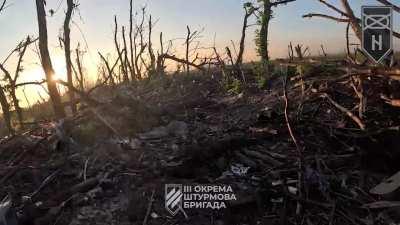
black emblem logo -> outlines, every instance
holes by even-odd
[[[392,8],[385,6],[363,6],[361,12],[362,10],[362,48],[364,51],[374,62],[379,63],[384,59],[392,52],[393,40],[392,36],[393,32],[393,23]]]

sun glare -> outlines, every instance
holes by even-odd
[[[53,66],[55,73],[53,76],[53,80],[65,80],[66,78],[67,71],[66,70],[66,66],[63,58],[59,57],[56,57],[53,62]]]
[[[45,79],[45,74],[41,65],[36,65],[36,66],[29,68],[24,71],[22,76],[25,82],[26,81],[39,81]],[[54,71],[53,80],[66,80],[66,68],[64,60],[62,57],[55,57],[53,60],[53,67]]]

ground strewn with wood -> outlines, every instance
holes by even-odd
[[[159,32],[159,48],[153,43],[154,27],[158,22],[143,7],[134,13],[134,1],[130,0],[128,27],[114,15],[113,42],[115,53],[107,54],[98,49],[100,62],[95,84],[89,86],[84,61],[87,50],[78,44],[73,51],[71,27],[79,7],[79,0],[67,0],[64,21],[59,41],[65,55],[66,69],[66,81],[56,78],[49,49],[47,22],[59,10],[48,9],[44,0],[35,0],[38,25],[38,38],[29,35],[15,47],[0,65],[1,72],[4,76],[0,85],[0,104],[4,123],[0,125],[0,214],[0,225],[93,224],[136,224],[149,225],[178,224],[197,225],[208,224],[217,225],[274,224],[385,225],[399,223],[400,154],[398,150],[400,126],[400,68],[395,54],[390,54],[380,66],[372,63],[358,47],[361,40],[360,22],[347,0],[340,0],[341,8],[323,0],[317,1],[342,17],[313,13],[303,16],[307,18],[318,17],[348,24],[346,31],[346,54],[333,58],[322,44],[320,57],[312,55],[310,48],[300,43],[288,43],[288,59],[271,60],[268,43],[270,22],[275,7],[294,4],[295,0],[260,0],[243,5],[244,15],[238,47],[233,40],[223,51],[215,46],[201,47],[200,40],[203,31],[186,26],[185,37],[165,40],[163,32]],[[227,203],[227,208],[222,210],[189,210],[174,217],[165,210],[165,184],[225,184],[231,186],[237,199]],[[31,44],[37,44],[45,80],[19,82],[26,52]],[[21,108],[17,90],[28,85],[41,86],[46,84],[49,98],[32,105],[24,92],[29,108]],[[256,26],[256,44],[260,62],[245,63],[246,33],[249,26]],[[9,0],[0,0],[0,14],[9,7]],[[400,9],[388,1],[378,0],[381,4],[392,7],[397,13]],[[17,66],[12,70],[8,60],[16,56]],[[179,54],[175,46],[182,46],[184,54]],[[60,91],[60,87],[65,87],[65,94]],[[395,31],[394,37],[400,37]]]
[[[12,195],[13,210],[3,211],[11,215],[16,211],[21,224],[285,224],[295,224],[305,220],[309,224],[389,224],[399,220],[397,189],[400,185],[396,172],[400,169],[398,163],[399,106],[395,97],[397,82],[384,76],[353,76],[339,68],[347,66],[343,61],[305,61],[299,62],[281,62],[274,67],[279,75],[271,77],[271,88],[261,90],[250,67],[244,68],[248,84],[241,93],[226,92],[221,73],[217,69],[211,74],[175,75],[140,83],[135,86],[121,84],[114,88],[100,87],[91,95],[100,105],[87,105],[79,110],[76,116],[54,123],[39,123],[32,126],[29,132],[1,140],[0,150],[1,160],[1,192]],[[166,183],[230,184],[239,199],[231,203],[226,210],[218,211],[193,210],[187,212],[188,220],[182,215],[172,218],[164,208],[164,187]],[[245,172],[237,173],[239,167]],[[394,175],[389,182],[384,180]]]

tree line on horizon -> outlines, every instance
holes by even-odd
[[[173,40],[164,40],[163,32],[159,33],[159,48],[155,50],[153,42],[153,29],[156,23],[152,16],[147,13],[146,7],[142,7],[138,13],[134,13],[134,0],[129,0],[129,26],[120,26],[117,15],[114,16],[114,32],[113,43],[117,57],[112,58],[99,51],[98,55],[101,60],[97,85],[89,89],[85,87],[85,76],[83,68],[82,58],[84,53],[79,46],[73,50],[71,46],[71,21],[79,7],[79,0],[65,0],[66,8],[62,31],[59,40],[64,51],[67,81],[54,79],[54,69],[49,51],[48,39],[47,20],[48,15],[54,14],[54,9],[46,10],[46,0],[35,0],[38,29],[38,37],[28,36],[13,49],[6,59],[0,62],[0,68],[4,82],[0,84],[0,102],[3,118],[10,134],[15,134],[15,128],[12,122],[12,113],[15,112],[19,127],[23,128],[24,120],[23,112],[16,94],[16,89],[28,85],[41,85],[46,84],[49,97],[56,120],[66,117],[65,107],[70,107],[73,114],[77,114],[77,103],[82,102],[93,105],[98,103],[89,95],[98,87],[104,85],[114,86],[124,82],[134,85],[137,81],[166,75],[166,60],[173,61],[180,65],[184,73],[189,74],[191,69],[206,71],[207,66],[217,66],[223,73],[227,64],[234,68],[233,78],[245,82],[244,75],[240,72],[243,62],[246,34],[251,16],[255,18],[257,27],[255,40],[262,70],[267,74],[270,59],[268,45],[269,30],[274,8],[297,1],[295,0],[256,0],[252,2],[246,2],[243,6],[244,10],[243,23],[238,49],[234,46],[234,53],[228,45],[223,54],[219,53],[214,45],[209,56],[199,55],[200,46],[196,41],[201,35],[202,30],[193,30],[187,25],[184,43],[185,52],[183,57],[179,57],[172,53]],[[348,24],[348,29],[351,27],[357,38],[361,40],[361,31],[360,18],[356,17],[350,5],[348,0],[340,0],[343,9],[324,0],[314,0],[319,2],[340,15],[340,17],[336,17],[317,13],[312,13],[302,16],[306,18],[320,17]],[[38,44],[41,65],[45,74],[45,80],[19,83],[18,79],[23,68],[23,59],[28,47],[32,44]],[[7,61],[13,54],[18,56],[17,64],[13,71],[5,65]],[[63,102],[57,85],[65,86],[67,90],[68,102]],[[392,6],[396,12],[400,12],[400,8],[386,0],[376,0],[385,5]],[[0,4],[0,13],[7,9],[8,0],[2,0]],[[299,56],[305,53],[298,44],[295,49]],[[356,56],[351,56],[348,38],[347,40],[348,56],[354,60]],[[293,47],[289,51],[289,58],[293,58]],[[400,39],[400,34],[395,32],[394,36]]]

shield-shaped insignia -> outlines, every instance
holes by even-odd
[[[183,193],[182,186],[181,184],[166,184],[165,187],[165,206],[166,210],[170,212],[172,216],[175,216],[182,208]]]
[[[385,58],[392,52],[393,41],[392,37],[393,31],[393,23],[392,8],[385,6],[362,6],[362,48],[364,51],[374,62],[379,63]]]

